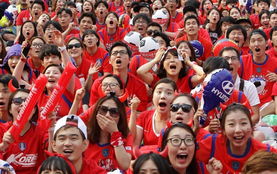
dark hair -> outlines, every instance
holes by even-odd
[[[50,25],[52,25],[58,30],[61,32],[63,32],[63,30],[61,26],[57,21],[56,21],[51,20],[47,21],[43,28],[44,34],[46,30]]]
[[[245,106],[239,103],[232,103],[234,104],[230,104],[223,112],[220,118],[220,125],[222,130],[225,130],[225,126],[226,118],[231,112],[240,111],[247,115],[247,117],[250,123],[251,127],[253,127],[253,124],[251,120],[251,114],[248,108]]]
[[[84,13],[84,8],[83,10],[84,4],[85,3],[89,3],[91,5],[92,9],[90,12],[86,12],[89,13],[93,13],[91,14],[95,15],[95,9],[93,3],[90,1],[84,1],[82,4],[81,12]],[[80,20],[79,21],[80,23]]]
[[[64,5],[64,7],[68,8],[69,7],[77,8],[76,4],[74,2],[70,1],[66,1]]]
[[[20,29],[20,34],[18,43],[21,44],[22,44],[25,39],[24,35],[23,34],[23,26],[27,23],[31,23],[33,25],[34,29],[34,33],[33,37],[38,35],[36,27],[36,23],[32,21],[28,20],[26,21],[22,24],[22,25]]]
[[[115,102],[118,109],[119,113],[118,129],[122,134],[124,139],[125,138],[127,137],[129,132],[127,120],[127,117],[124,104],[120,102],[120,100],[116,97],[112,95],[107,95],[109,96],[104,96],[104,97],[99,99],[95,105],[92,115],[90,115],[90,119],[88,125],[88,138],[91,144],[92,143],[99,143],[101,129],[97,121],[96,117],[98,113],[100,106],[106,101],[111,100]]]
[[[79,20],[79,24],[80,24],[83,18],[86,17],[91,18],[91,19],[93,23],[94,26],[96,23],[96,16],[92,13],[82,13],[81,16],[80,15],[78,22]],[[91,1],[86,1],[89,2]]]
[[[230,47],[225,47],[220,51],[219,56],[222,57],[224,51],[235,51],[237,56],[238,60],[240,60],[240,54],[238,50],[233,47],[229,46]]]
[[[235,24],[236,21],[233,17],[229,16],[225,16],[221,18],[219,23],[219,27],[220,33],[219,35],[222,35],[223,34],[221,28],[224,22],[231,23],[231,24]]]
[[[169,37],[165,34],[161,32],[155,32],[152,37],[154,38],[159,36],[160,37],[166,42],[166,47],[169,47],[170,45],[170,41]]]
[[[12,84],[15,88],[19,88],[19,84],[16,78],[10,74],[1,74],[0,77],[0,83],[5,87],[7,87],[9,82],[11,81],[9,80],[12,80]]]
[[[147,22],[147,26],[151,21],[152,23],[152,21],[146,14],[142,13],[138,14],[133,18],[133,24],[134,26],[137,20],[142,18],[144,20]]]
[[[267,14],[267,15],[269,19],[270,13],[268,10],[262,10],[259,14],[259,20],[261,21],[262,16],[263,14]]]
[[[234,3],[238,3],[238,0],[226,0],[226,5]]]
[[[273,9],[275,10],[270,11],[270,16],[269,16],[271,19],[271,15],[276,14],[277,14],[277,9]]]
[[[196,174],[199,172],[197,171],[198,165],[196,159],[196,136],[193,131],[191,127],[186,124],[180,123],[176,123],[171,126],[171,127],[166,129],[164,134],[162,138],[162,142],[161,151],[164,150],[167,144],[168,140],[167,141],[170,132],[175,128],[180,128],[184,129],[192,135],[194,139],[195,149],[195,151],[193,155],[193,158],[187,169],[187,174]]]
[[[164,58],[161,60],[160,65],[156,72],[157,76],[161,79],[167,77],[167,73],[164,67],[164,62],[166,59],[166,57],[169,53],[173,55],[174,56],[178,56],[178,54],[177,49],[170,49],[164,56],[163,54]],[[185,64],[184,61],[181,61],[183,67],[181,69],[178,75],[178,77],[179,79],[185,77],[187,74],[188,68]]]
[[[161,79],[157,82],[155,84],[153,88],[153,91],[155,91],[156,87],[160,84],[165,83],[166,84],[170,84],[174,91],[178,90],[177,89],[177,85],[176,84],[172,79],[168,78],[163,78]]]
[[[64,13],[65,11],[65,13],[70,15],[72,18],[73,14],[72,11],[68,8],[61,8],[57,13],[57,15],[61,15],[63,11]]]
[[[143,154],[136,159],[133,165],[133,174],[139,174],[141,168],[146,161],[150,160],[154,163],[158,170],[159,174],[174,174],[175,172],[172,168],[167,160],[160,155],[155,153],[150,152],[150,153]]]
[[[92,34],[95,35],[98,40],[96,45],[99,46],[100,44],[100,38],[96,31],[89,29],[90,30],[86,30],[83,34],[82,38],[82,42],[84,42],[85,36]],[[86,47],[85,43],[84,46]]]
[[[95,9],[102,3],[108,10],[109,7],[107,2],[102,0],[99,0],[95,3],[94,8]]]
[[[106,22],[106,21],[108,17],[108,16],[112,14],[116,17],[117,21],[119,21],[119,17],[118,17],[117,13],[110,11],[112,12],[109,12],[106,16],[104,21]]]
[[[207,16],[214,10],[218,12],[219,16],[219,19],[216,25],[216,30],[215,31],[218,35],[218,37],[221,33],[220,32],[220,27],[219,23],[220,25],[220,20],[222,16],[221,15],[220,11],[215,7],[214,7],[212,8],[211,8],[207,14]],[[207,18],[204,25],[206,25],[210,22],[208,18]]]
[[[119,84],[120,89],[123,89],[124,87],[122,81],[119,76],[118,76],[114,74],[109,74],[105,76],[104,76],[102,80],[102,81],[107,78],[110,77],[115,79],[115,81],[116,79]]]
[[[68,163],[62,158],[57,156],[52,156],[50,157],[45,160],[44,160],[39,169],[38,174],[41,174],[43,171],[48,170],[61,170],[63,174],[73,174],[73,172],[70,167]]]
[[[22,89],[20,88],[18,89],[10,95],[8,103],[8,113],[9,115],[12,119],[14,122],[13,117],[10,112],[12,103],[14,98],[17,93],[22,92],[29,94],[30,92],[30,90],[26,89]],[[35,112],[32,116],[32,118],[28,121],[32,124],[33,123],[37,123],[38,117],[39,112],[38,107],[39,106],[35,105]]]
[[[57,46],[52,44],[45,44],[41,49],[41,51],[39,55],[39,58],[43,61],[45,56],[48,56],[53,55],[58,56],[61,60],[61,53],[59,51]]]
[[[43,1],[41,0],[35,0],[31,5],[31,10],[35,4],[41,5],[43,11],[45,11],[45,6]]]
[[[270,31],[270,37],[271,41],[272,39],[273,32],[277,31],[277,26],[274,26]]]
[[[196,61],[196,57],[194,48],[193,47],[190,42],[189,42],[185,40],[182,40],[178,42],[176,46],[178,50],[179,46],[183,43],[186,43],[188,46],[191,52],[191,55],[190,60],[192,61]]]
[[[120,41],[118,41],[114,43],[113,44],[109,50],[109,55],[111,55],[113,48],[118,47],[118,46],[125,47],[127,51],[129,58],[132,56],[132,52],[127,44],[124,43]]]
[[[269,8],[270,4],[270,0],[257,0],[257,5],[261,2],[265,2],[268,6]]]
[[[43,38],[39,36],[34,36],[36,37],[32,37],[29,42],[30,45],[35,39],[39,39],[43,41],[44,44],[46,44],[46,42]]]
[[[200,23],[198,17],[197,17],[193,15],[189,15],[191,16],[187,16],[185,19],[184,24],[185,25],[187,20],[194,19],[195,19],[199,27],[200,25]]]
[[[253,35],[260,34],[265,40],[266,41],[267,41],[267,37],[264,31],[259,29],[257,29],[253,30],[250,34],[250,38],[249,36],[250,39]]]
[[[203,0],[201,4],[200,10],[203,12],[204,15],[204,5],[206,1],[210,1],[213,6],[213,1],[211,0]]]
[[[230,13],[232,9],[236,9],[240,14],[241,16],[241,12],[239,8],[235,6],[236,7],[232,7],[229,11],[229,13]]]
[[[247,32],[241,25],[237,24],[230,26],[227,30],[226,34],[226,38],[230,39],[229,38],[230,33],[234,30],[240,30],[242,33],[244,37],[244,41],[246,41],[247,37]]]
[[[221,57],[209,57],[208,59],[203,62],[203,72],[204,70],[205,74],[208,74],[217,69],[224,68],[228,70],[230,69],[230,66],[227,60]]]
[[[147,27],[147,29],[152,26],[158,27],[160,30],[161,32],[162,30],[162,28],[160,24],[155,22],[150,22]]]
[[[181,97],[185,97],[191,102],[193,107],[196,112],[198,108],[198,104],[195,99],[191,94],[187,93],[180,93],[182,94],[178,94],[177,97],[176,95],[172,102],[173,103],[177,98]]]
[[[184,15],[188,12],[192,12],[196,14],[197,16],[197,12],[195,7],[191,6],[185,6],[183,9],[183,15]],[[187,2],[189,2],[188,0]]]
[[[3,37],[0,37],[0,41],[2,45],[1,48],[0,57],[3,59],[6,55],[7,53],[4,41],[2,38]],[[3,61],[3,60],[2,59],[2,61]],[[2,62],[1,63],[2,65]]]
[[[187,6],[191,6],[195,8],[195,9],[199,9],[200,7],[200,2],[197,0],[189,0],[191,1],[186,1],[185,4],[185,8]],[[197,12],[196,13],[197,15]]]

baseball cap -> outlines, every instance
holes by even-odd
[[[54,128],[54,132],[53,134],[55,135],[57,131],[61,128],[66,125],[71,125],[76,127],[79,128],[84,135],[87,140],[87,127],[80,117],[79,117],[75,115],[71,114],[72,115],[68,115],[63,117],[57,121]]]

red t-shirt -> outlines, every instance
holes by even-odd
[[[108,7],[109,12],[114,12],[119,16],[124,13],[124,9],[123,5],[116,6],[114,2],[111,2],[107,5],[109,5],[109,9]]]
[[[112,171],[118,169],[120,169],[119,165],[116,159],[114,147],[109,143],[101,145],[99,144],[92,144],[90,143],[88,148],[85,152],[84,154],[86,159],[90,159],[95,161],[97,164],[99,166],[103,168],[107,171]],[[129,136],[125,139],[123,139],[124,145],[125,151],[131,154],[132,150],[132,138],[133,137]]]
[[[268,79],[267,75],[270,71],[271,72],[277,73],[277,59],[268,55],[266,55],[266,60],[262,63],[261,64],[254,62],[253,58],[251,54],[247,54],[249,55],[242,56],[241,69],[241,77],[254,83],[257,88],[257,89],[261,103],[261,105],[262,105],[272,100],[271,95],[274,82],[270,82]]]
[[[132,57],[129,65],[129,70],[131,71],[128,71],[132,73],[136,76],[137,76],[137,72],[136,72],[139,67],[148,62],[149,61],[140,55],[136,55]]]
[[[44,66],[41,65],[40,67],[36,68],[34,64],[33,63],[32,58],[28,58],[27,61],[27,62],[29,66],[36,75],[38,75],[44,71]]]
[[[249,18],[250,19],[254,29],[257,29],[261,26],[259,18],[259,15],[255,14],[251,14]]]
[[[100,24],[97,20],[96,22],[97,32],[106,27],[106,26],[105,22],[104,24]]]
[[[277,83],[275,82],[273,86],[272,94],[272,98],[273,97],[277,96]]]
[[[159,140],[160,132],[159,133],[155,133],[154,130],[154,116],[155,110],[148,110],[150,111],[145,111],[140,114],[137,119],[136,123],[137,127],[142,129],[143,131],[143,141],[144,145],[158,145]]]
[[[145,111],[147,107],[148,101],[148,99],[146,87],[144,83],[139,79],[131,73],[129,71],[126,84],[124,84],[125,87],[128,91],[129,96],[135,95],[139,98],[141,102],[138,107],[138,110],[141,111]],[[90,100],[89,105],[91,106],[95,104],[99,98],[98,88],[99,88],[102,81],[103,77],[102,77],[95,80],[91,88],[90,95]]]
[[[80,80],[82,82],[86,79],[87,79],[88,72],[91,64],[91,62],[85,58],[83,58],[81,64],[77,67],[77,71],[75,73],[76,75]]]
[[[15,170],[17,174],[36,174],[37,169],[40,165],[45,159],[44,152],[45,144],[44,139],[45,141],[44,136],[48,129],[48,125],[46,123],[45,125],[39,124],[40,125],[31,124],[30,128],[23,136],[19,136],[19,137],[18,141],[11,144],[9,146],[6,151],[2,153],[3,157],[3,161],[4,160],[11,164]],[[0,136],[3,137],[3,134]],[[2,142],[2,137],[1,140]]]
[[[29,10],[25,10],[21,11],[17,17],[16,22],[16,26],[20,26],[23,25],[24,22],[28,20],[32,20],[32,17]]]
[[[171,16],[171,21],[178,24],[180,21],[183,21],[183,13],[177,12],[175,17]]]
[[[107,51],[105,49],[98,47],[96,52],[92,55],[89,54],[87,50],[84,49],[83,52],[83,58],[88,60],[89,61],[94,65],[97,61],[100,61],[102,65],[99,69],[99,74],[100,72],[103,76],[104,73],[112,73],[112,67],[110,63],[109,62],[109,55]],[[93,79],[95,80],[98,77],[97,73],[96,75]]]
[[[241,170],[245,162],[256,152],[260,150],[265,150],[270,151],[277,152],[276,149],[273,148],[266,144],[262,144],[262,143],[251,138],[248,140],[246,150],[244,154],[240,156],[231,153],[229,142],[225,136],[221,135],[213,134],[214,135],[210,136],[203,140],[198,143],[199,144],[199,148],[196,152],[196,157],[198,161],[203,162],[207,165],[209,158],[214,157],[221,162],[223,166],[222,173],[227,174],[227,173],[238,174]]]
[[[94,160],[88,160],[83,158],[82,168],[80,172],[78,173],[81,174],[87,174],[91,173],[96,174],[106,174],[107,172],[102,168],[98,166]]]
[[[99,31],[98,32],[98,33],[100,37],[103,41],[103,43],[105,46],[107,50],[109,50],[113,43],[117,42],[118,41],[122,41],[127,33],[124,29],[119,27],[118,29],[117,27],[116,33],[112,34],[113,35],[108,34],[107,29],[105,26],[104,28]]]

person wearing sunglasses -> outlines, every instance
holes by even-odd
[[[162,139],[161,151],[162,151],[166,148],[168,149],[167,154],[167,158],[170,163],[175,171],[180,174],[195,174],[202,173],[201,169],[196,160],[196,138],[195,134],[190,126],[187,125],[182,123],[177,123],[170,126],[172,127],[167,128]],[[219,161],[214,158],[212,158],[207,165],[208,172],[211,174],[219,174],[222,169],[222,165]]]
[[[8,106],[8,110],[12,121],[6,123],[1,125],[0,132],[1,139],[0,148],[0,153],[1,159],[6,160],[14,168],[16,173],[35,173],[38,167],[45,158],[44,154],[45,146],[45,138],[44,136],[47,131],[49,127],[48,121],[43,123],[38,121],[38,106],[36,105],[33,109],[29,117],[29,121],[25,125],[21,131],[17,140],[15,141],[9,129],[18,116],[23,107],[24,104],[25,103],[30,91],[26,89],[18,89],[13,93],[12,93],[9,99]]]
[[[88,148],[85,154],[85,158],[94,159],[100,167],[104,168],[107,172],[109,171],[113,171],[117,169],[124,170],[128,170],[131,160],[131,141],[128,127],[126,114],[124,105],[120,101],[117,97],[112,94],[99,99],[95,106],[92,114],[88,123],[88,138],[90,143]]]

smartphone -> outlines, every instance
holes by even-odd
[[[26,58],[27,58],[30,48],[30,45],[27,45],[22,51],[23,56]]]

